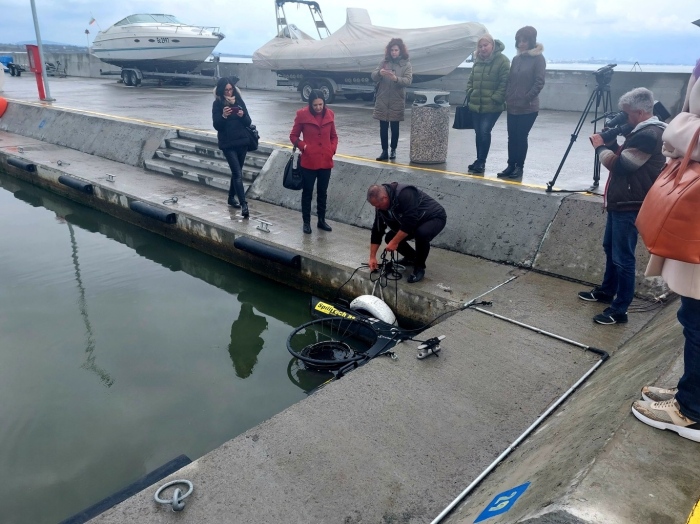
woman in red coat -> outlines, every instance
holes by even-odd
[[[302,207],[303,229],[304,233],[311,234],[310,220],[311,216],[311,203],[314,185],[317,180],[317,212],[318,218],[317,227],[325,231],[332,231],[331,227],[325,220],[327,196],[327,190],[333,165],[333,157],[337,149],[338,139],[334,123],[334,114],[332,110],[326,107],[322,93],[314,89],[309,96],[308,107],[297,111],[290,137],[291,142],[300,149],[301,153],[300,163],[303,183],[302,190]]]

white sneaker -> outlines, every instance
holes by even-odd
[[[696,442],[700,442],[700,424],[684,416],[679,410],[678,402],[674,399],[662,402],[635,401],[632,406],[632,412],[635,417],[646,424],[658,429],[674,431],[682,437],[692,440]]]

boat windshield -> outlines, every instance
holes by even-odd
[[[165,23],[182,24],[178,19],[171,15],[165,14],[133,14],[113,25],[118,26],[139,23]]]

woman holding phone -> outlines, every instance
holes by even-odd
[[[401,38],[392,38],[386,46],[384,58],[371,75],[372,80],[377,83],[375,106],[373,114],[373,118],[380,121],[380,136],[382,152],[376,160],[383,161],[396,158],[396,152],[399,136],[399,123],[404,120],[405,106],[405,88],[412,84],[412,67],[407,49]],[[388,137],[389,127],[391,127],[391,144]],[[389,144],[392,149],[389,153]]]
[[[317,180],[317,228],[326,231],[332,231],[331,226],[325,221],[327,197],[327,190],[329,185],[331,170],[334,165],[333,158],[337,150],[338,138],[334,122],[334,114],[332,110],[326,107],[323,95],[320,91],[314,90],[309,94],[308,106],[297,111],[290,137],[291,143],[301,151],[300,163],[302,176],[302,203],[303,233],[308,234],[312,233],[310,222],[311,218],[311,204],[314,186]]]
[[[237,208],[241,207],[241,215],[246,218],[249,216],[249,211],[242,179],[242,168],[244,164],[250,137],[246,129],[252,123],[245,104],[240,96],[240,92],[235,87],[235,79],[221,78],[217,83],[215,90],[215,98],[212,108],[213,127],[217,130],[219,148],[221,149],[228,163],[232,173],[228,199],[228,205]],[[235,197],[239,198],[237,203]]]

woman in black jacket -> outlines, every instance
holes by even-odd
[[[242,168],[244,164],[249,142],[249,137],[246,127],[252,123],[239,91],[235,87],[235,80],[227,78],[221,78],[218,82],[215,89],[215,99],[212,108],[213,127],[218,131],[218,144],[224,155],[230,167],[232,174],[227,204],[235,208],[241,207],[241,213],[243,217],[249,217],[249,211],[245,196],[245,192],[242,179]],[[237,195],[240,205],[234,200]]]

